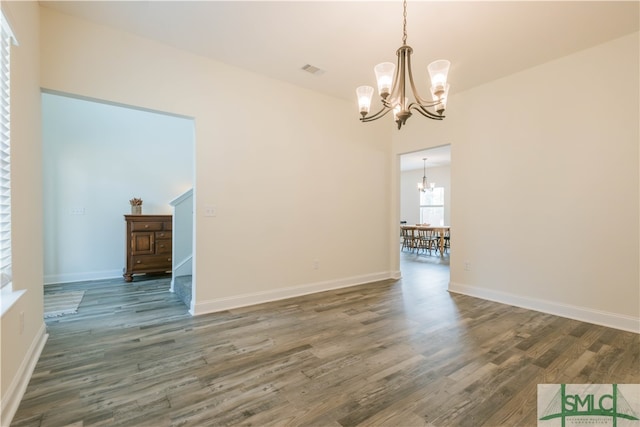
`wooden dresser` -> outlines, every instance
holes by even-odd
[[[126,223],[126,265],[123,276],[126,282],[132,282],[133,274],[144,273],[155,273],[170,272],[172,268],[172,215],[124,215]]]

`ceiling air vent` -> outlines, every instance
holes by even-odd
[[[303,70],[311,74],[318,76],[324,74],[325,71],[319,68],[309,64],[307,64],[300,68]]]

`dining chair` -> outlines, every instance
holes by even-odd
[[[418,229],[417,244],[417,252],[423,249],[426,254],[427,250],[431,256],[432,249],[438,251],[439,247],[439,238],[438,234],[435,230],[429,229]]]
[[[444,238],[444,250],[445,254],[449,249],[450,251],[450,229],[446,229],[445,231]]]
[[[402,244],[401,251],[408,247],[410,251],[417,248],[417,237],[414,233],[414,230],[410,228],[401,227],[401,232]]]

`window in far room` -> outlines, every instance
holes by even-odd
[[[435,187],[432,191],[428,190],[424,192],[420,192],[420,222],[438,226],[444,225],[444,187]]]

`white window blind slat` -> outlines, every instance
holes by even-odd
[[[11,267],[12,263],[11,256],[11,196],[10,173],[10,55],[13,36],[4,15],[1,15],[0,36],[0,140],[0,288],[10,285],[12,278]]]

